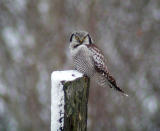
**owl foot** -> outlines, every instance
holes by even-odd
[[[90,78],[85,74],[83,74],[83,77],[88,78]]]

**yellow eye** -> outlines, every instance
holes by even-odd
[[[85,40],[87,36],[83,37],[82,41],[84,41]]]
[[[78,42],[79,38],[78,35],[77,37],[76,35],[75,38]]]

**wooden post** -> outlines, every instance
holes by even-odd
[[[85,77],[80,73],[76,71],[71,70],[69,71],[59,71],[53,72],[51,78],[52,82],[51,97],[51,131],[86,131],[87,129],[87,109],[89,90],[89,78]]]

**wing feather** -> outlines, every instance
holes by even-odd
[[[86,46],[88,47],[92,54],[94,63],[95,69],[98,74],[97,73],[98,78],[98,82],[101,86],[105,87],[104,86],[106,87],[108,84],[110,88],[112,88],[117,89],[115,90],[122,92],[124,95],[129,96],[119,87],[118,87],[116,82],[112,75],[110,74],[105,63],[105,59],[103,54],[101,50],[99,49],[98,48],[95,44],[90,44]]]

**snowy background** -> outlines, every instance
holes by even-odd
[[[160,0],[81,0],[67,0],[63,1],[57,0],[0,0],[0,131],[50,131],[50,122],[51,82],[50,80],[51,72],[55,70],[61,70],[72,69],[72,64],[69,52],[69,38],[72,31],[79,29],[86,30],[90,33],[98,47],[102,49],[107,59],[109,68],[118,83],[130,95],[127,99],[115,91],[108,88],[100,88],[95,84],[91,84],[89,101],[88,126],[88,131],[103,131],[107,130],[112,131],[156,131],[160,130],[160,53]]]

